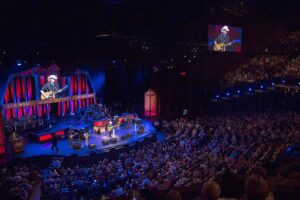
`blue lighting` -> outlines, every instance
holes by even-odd
[[[231,94],[228,92],[225,94],[228,96]]]
[[[252,91],[252,88],[249,88],[248,91]]]
[[[240,90],[237,90],[238,95],[240,92]]]
[[[263,89],[264,88],[263,85],[260,85],[260,88]]]
[[[273,83],[272,81],[272,85],[275,85],[274,81]]]
[[[22,63],[21,62],[17,62],[17,66],[22,66]]]
[[[282,83],[285,83],[285,80],[282,80]]]
[[[116,60],[113,60],[113,64],[117,63],[116,62]]]
[[[216,98],[219,98],[221,96],[217,95],[216,94]]]

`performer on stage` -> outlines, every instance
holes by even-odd
[[[85,143],[87,147],[88,145],[89,137],[89,133],[87,132],[84,133]]]
[[[109,121],[109,123],[107,127],[108,132],[109,134],[110,139],[111,138],[113,130],[113,128],[112,121]]]
[[[74,136],[74,132],[73,128],[70,128],[68,132],[69,143],[71,147],[73,143],[73,136],[74,138],[73,134]]]
[[[57,136],[54,134],[52,134],[52,146],[51,148],[52,152],[55,147],[57,153],[59,150],[57,144]]]
[[[217,36],[214,42],[214,50],[217,51],[226,51],[226,47],[231,45],[232,44],[230,40],[230,38],[228,34],[229,30],[228,26],[223,26],[221,29],[221,33]]]

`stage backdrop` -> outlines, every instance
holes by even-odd
[[[83,70],[77,69],[71,74],[59,75],[60,68],[56,65],[52,65],[48,68],[36,67],[29,70],[14,74],[11,74],[8,79],[2,94],[0,103],[3,108],[3,114],[6,119],[16,118],[20,118],[23,116],[34,115],[39,117],[48,115],[51,111],[50,103],[57,103],[57,115],[62,116],[69,112],[74,112],[76,109],[88,106],[91,104],[95,103],[95,98],[94,89],[91,81],[88,72]],[[64,95],[57,98],[42,100],[40,91],[43,85],[45,85],[50,74],[56,74],[59,84],[59,88],[63,88],[64,86],[68,86],[63,93]]]
[[[0,155],[5,154],[6,151],[5,146],[5,137],[4,128],[4,124],[2,116],[2,113],[0,109]]]

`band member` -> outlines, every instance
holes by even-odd
[[[214,50],[219,51],[224,51],[226,50],[226,46],[232,45],[231,44],[230,38],[228,34],[229,30],[228,26],[223,26],[221,29],[221,33],[217,36],[214,42]]]
[[[41,128],[45,127],[44,126],[43,119],[39,119],[38,121],[40,129]]]
[[[49,76],[48,77],[48,82],[42,87],[40,91],[42,95],[43,96],[47,99],[51,97],[52,96],[48,96],[50,95],[45,93],[51,92],[55,93],[59,91],[59,86],[57,82],[57,76],[55,75],[51,75]]]
[[[73,136],[74,138],[73,134],[74,136],[74,132],[73,128],[70,128],[68,132],[69,143],[71,147],[73,143]]]
[[[85,143],[87,147],[88,145],[89,137],[89,133],[87,132],[84,133]]]
[[[109,123],[107,127],[108,132],[109,134],[110,139],[111,138],[113,130],[113,128],[112,121],[109,121]]]

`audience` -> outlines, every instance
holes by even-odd
[[[219,184],[214,181],[208,181],[203,184],[201,192],[201,200],[216,200],[220,198],[221,193],[221,189],[219,185]]]
[[[0,170],[1,172],[0,178],[1,190],[1,195],[2,193],[1,199],[28,199],[30,196],[34,188],[41,180],[41,175],[40,171],[38,167],[33,166],[21,165],[19,164],[12,167],[4,166],[2,166]]]
[[[182,198],[180,194],[177,190],[171,189],[173,190],[170,190],[167,194],[165,198],[165,200],[182,200]]]
[[[181,118],[171,121],[163,121],[162,129],[167,135],[165,140],[157,141],[141,147],[122,152],[116,160],[103,159],[96,163],[89,166],[83,164],[75,167],[65,167],[61,158],[53,159],[48,169],[43,172],[42,186],[41,187],[43,199],[73,198],[82,199],[96,199],[105,193],[111,198],[119,197],[131,191],[166,191],[173,188],[165,195],[164,199],[184,199],[175,188],[185,188],[197,184],[202,185],[201,200],[227,199],[221,196],[221,187],[216,181],[229,174],[237,177],[242,176],[248,176],[245,183],[243,200],[262,199],[273,199],[273,196],[284,196],[279,188],[287,188],[292,191],[288,194],[293,197],[297,195],[297,189],[300,185],[299,172],[295,171],[286,178],[278,177],[270,177],[264,167],[275,161],[283,152],[300,139],[300,114],[290,113],[243,114],[242,116],[234,115],[230,116],[202,117],[192,120]],[[1,191],[6,193],[8,199],[27,199],[35,186],[41,178],[41,171],[36,167],[29,167],[25,165],[17,165],[11,168],[5,166],[1,167]]]
[[[108,194],[112,197],[119,196],[132,190],[166,190],[170,188],[178,188],[187,187],[196,184],[202,184],[206,181],[220,178],[226,173],[237,175],[250,174],[254,173],[263,175],[265,173],[261,167],[275,161],[279,155],[295,142],[299,141],[300,115],[293,113],[277,114],[272,113],[268,114],[257,114],[238,116],[214,117],[200,117],[194,120],[189,120],[182,118],[163,123],[164,130],[167,134],[165,141],[158,141],[142,147],[121,153],[118,160],[111,160],[105,159],[96,164],[89,166],[79,166],[72,168],[51,168],[47,176],[44,176],[42,190],[45,197],[60,194],[81,196],[85,198],[94,198],[104,193]],[[204,198],[211,199],[220,197],[220,188],[210,181],[204,189]]]
[[[245,195],[244,199],[247,200],[261,200],[259,199],[271,200],[273,199],[271,193],[270,189],[267,183],[264,179],[264,178],[258,175],[252,175],[248,177],[245,184]]]
[[[220,84],[230,87],[238,83],[256,82],[261,81],[270,80],[277,77],[284,78],[300,78],[300,58],[299,54],[300,36],[300,32],[293,32],[286,37],[279,39],[277,43],[263,53],[255,56],[251,58],[246,62],[235,70],[225,74]]]

